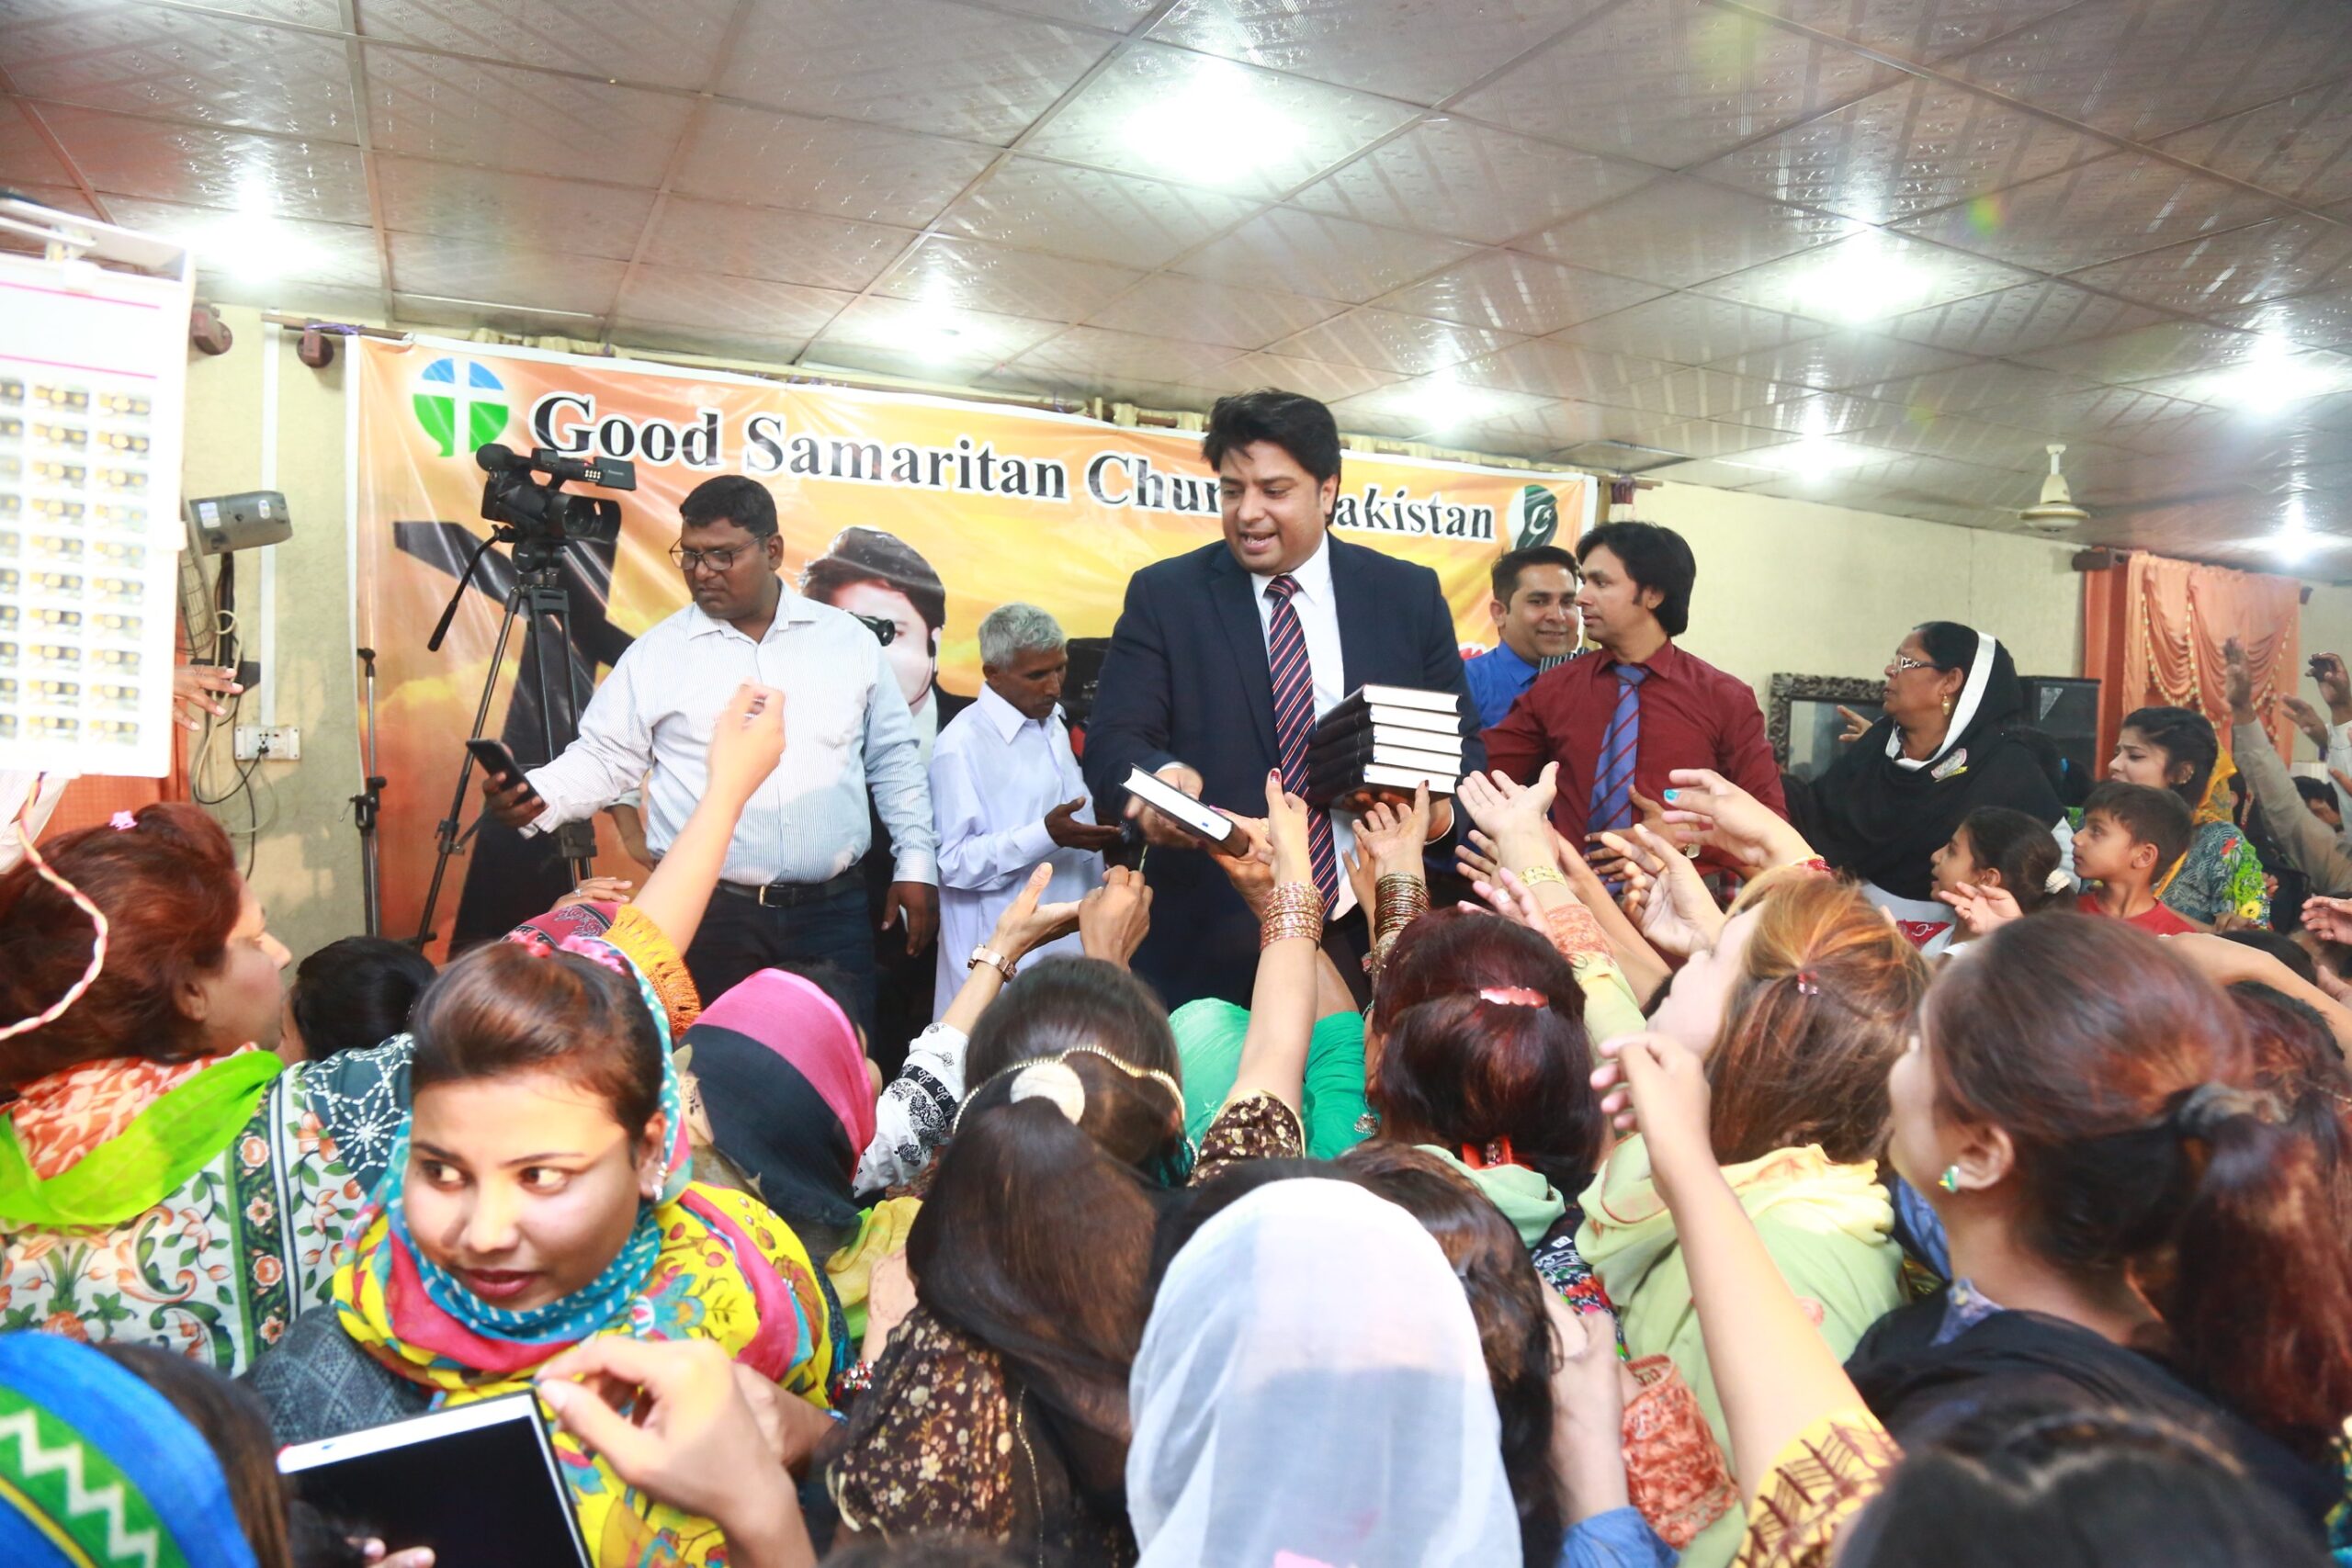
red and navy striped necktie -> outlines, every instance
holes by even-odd
[[[1268,649],[1281,772],[1285,790],[1303,798],[1306,793],[1309,743],[1316,723],[1312,667],[1303,632],[1291,599],[1300,586],[1293,576],[1283,574],[1273,577],[1264,591],[1269,601]],[[1329,814],[1321,809],[1309,814],[1309,845],[1313,876],[1328,910],[1337,897],[1337,864]]]
[[[1621,662],[1611,673],[1622,683],[1597,762],[1586,829],[1590,833],[1630,828],[1635,817],[1631,798],[1639,742],[1640,724],[1639,687],[1650,672],[1643,666]]]

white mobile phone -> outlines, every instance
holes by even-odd
[[[1138,766],[1133,768],[1125,784],[1127,793],[1192,833],[1215,844],[1223,845],[1237,829],[1234,823],[1209,807]]]

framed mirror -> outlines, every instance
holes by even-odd
[[[1858,678],[1774,673],[1769,685],[1768,737],[1781,771],[1808,781],[1817,778],[1837,757],[1846,723],[1837,710],[1842,705],[1873,722],[1883,715],[1880,700],[1884,688],[1883,678]]]

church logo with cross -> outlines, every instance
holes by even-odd
[[[422,372],[411,401],[418,422],[444,457],[456,457],[460,447],[469,452],[503,435],[511,414],[503,384],[487,367],[476,361],[447,357],[431,362]]]

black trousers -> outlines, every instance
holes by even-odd
[[[796,968],[822,964],[841,971],[857,1002],[854,1021],[870,1032],[874,1027],[876,985],[874,934],[869,928],[865,888],[852,879],[824,898],[792,907],[764,906],[724,889],[714,891],[697,934],[683,957],[706,1005],[761,969],[775,966]]]

